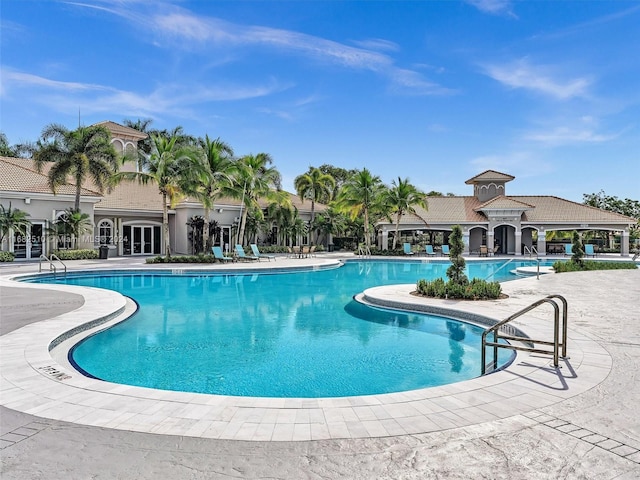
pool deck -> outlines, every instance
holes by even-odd
[[[273,399],[233,397],[159,391],[92,380],[76,374],[61,353],[71,338],[49,353],[48,344],[60,334],[97,317],[112,317],[111,322],[129,314],[131,307],[120,294],[68,286],[16,285],[6,277],[37,272],[37,263],[0,264],[0,438],[3,479],[24,478],[458,478],[547,478],[640,479],[640,382],[635,381],[640,367],[640,270],[584,272],[525,278],[502,284],[508,299],[485,302],[464,302],[424,299],[411,295],[413,284],[374,288],[364,293],[368,302],[412,308],[442,308],[457,316],[479,315],[499,320],[552,293],[565,296],[569,305],[568,357],[555,369],[549,356],[520,353],[514,363],[502,372],[451,385],[394,394],[318,399]],[[345,255],[321,254],[314,258],[195,267],[229,271],[245,269],[330,265]],[[141,258],[67,262],[71,270],[156,268],[191,269],[191,265],[145,265]],[[516,321],[516,325],[534,338],[549,337],[550,308],[540,308]]]

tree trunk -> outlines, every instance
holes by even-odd
[[[168,213],[167,198],[167,194],[163,192],[163,224],[165,247],[165,253],[167,257],[171,256],[170,240],[169,233]]]
[[[209,237],[210,236],[209,229],[209,221],[210,209],[206,207],[204,209],[204,214],[203,237],[203,253],[211,253],[207,251]]]

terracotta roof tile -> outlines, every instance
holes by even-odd
[[[504,182],[508,182],[516,178],[510,175],[495,171],[496,170],[487,170],[469,179],[464,183],[469,184],[474,184],[480,182],[495,181]]]

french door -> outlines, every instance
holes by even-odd
[[[25,234],[15,233],[13,239],[13,252],[16,259],[38,259],[44,252],[44,223],[34,223],[27,227]]]

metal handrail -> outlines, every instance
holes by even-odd
[[[497,367],[498,348],[503,348],[536,353],[553,355],[554,367],[558,367],[558,358],[560,354],[565,359],[567,355],[567,323],[568,305],[566,299],[560,295],[550,295],[537,301],[507,318],[497,323],[483,332],[482,337],[481,360],[481,374],[485,375],[487,370],[486,353],[486,347],[492,347],[493,359],[490,365],[492,370]],[[527,337],[515,336],[516,328],[506,324],[545,303],[551,304],[554,310],[554,341],[534,340]],[[498,339],[528,343],[533,346],[515,345],[507,343],[499,343]],[[535,344],[553,346],[553,351],[535,348]],[[562,324],[560,324],[560,309],[556,299],[562,303]],[[493,341],[487,341],[487,336],[493,332]],[[501,329],[505,333],[500,333]]]
[[[42,272],[42,259],[46,260],[49,264],[49,270],[54,272],[55,276],[57,273],[57,269],[54,263],[54,260],[60,263],[64,269],[64,274],[67,275],[67,267],[65,263],[55,254],[51,254],[51,259],[42,253],[39,258],[39,273]]]
[[[526,254],[528,253],[530,258],[531,257],[532,257],[535,252],[536,258],[538,258],[538,252],[536,247],[534,246],[528,247],[526,244],[524,247],[524,253]]]
[[[509,259],[502,265],[497,269],[484,278],[484,282],[493,276],[503,268],[510,263],[513,262],[514,259]]]

